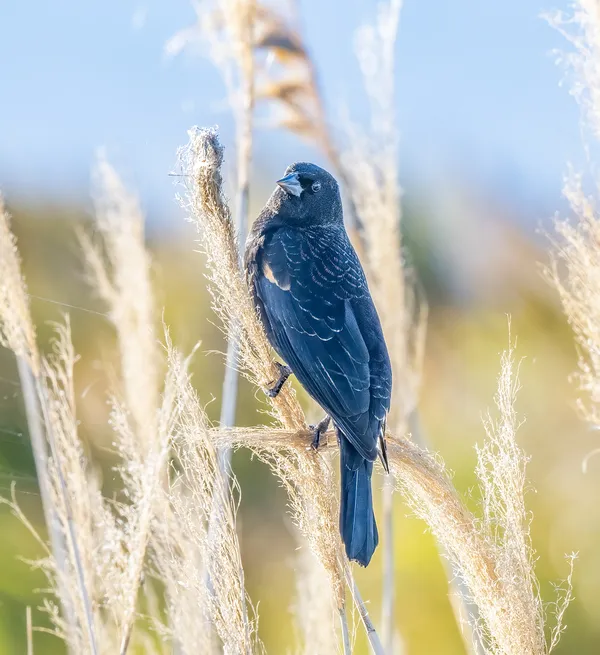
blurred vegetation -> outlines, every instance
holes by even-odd
[[[546,260],[543,249],[508,220],[497,220],[498,212],[490,210],[452,225],[452,248],[424,209],[409,201],[405,225],[409,253],[426,285],[431,308],[421,406],[421,428],[455,474],[455,483],[476,508],[474,443],[483,439],[481,416],[492,403],[500,352],[507,344],[507,313],[522,356],[519,410],[526,420],[519,433],[521,445],[531,457],[529,506],[534,517],[533,534],[542,589],[549,591],[549,581],[563,578],[568,571],[563,555],[578,550],[574,579],[576,599],[567,613],[568,629],[556,653],[600,653],[600,560],[597,552],[600,541],[600,459],[591,461],[587,475],[582,473],[582,460],[598,443],[598,436],[577,419],[574,407],[576,391],[567,379],[577,363],[572,338],[552,290],[543,282],[536,262]],[[115,378],[115,342],[101,304],[89,293],[73,227],[87,220],[82,207],[38,204],[34,206],[11,206],[42,348],[47,344],[51,329],[48,323],[66,312],[71,313],[75,348],[82,357],[76,368],[82,436],[103,474],[107,494],[113,485],[111,436],[107,426],[106,388]],[[285,514],[286,495],[264,466],[240,450],[233,460],[242,490],[239,524],[248,591],[259,608],[261,634],[268,652],[286,652],[295,643],[290,608],[294,601],[294,529]],[[175,343],[187,351],[199,340],[203,343],[193,365],[195,383],[211,419],[217,420],[223,368],[224,340],[212,314],[204,284],[202,257],[193,251],[193,232],[177,217],[157,225],[149,235],[158,299]],[[406,642],[406,653],[460,654],[464,650],[450,606],[446,579],[433,540],[421,522],[409,517],[400,497],[396,497],[397,623]],[[35,542],[4,505],[0,507],[0,654],[25,652],[25,606],[34,607],[34,625],[48,625],[38,608],[44,578],[25,561],[42,555]],[[43,532],[43,521],[14,361],[9,351],[0,350],[0,487],[6,496],[14,479],[19,501],[34,525]],[[382,563],[379,549],[369,569],[355,572],[362,592],[369,600],[373,620],[378,621]],[[242,383],[237,421],[242,425],[264,422],[261,394]],[[36,653],[63,653],[62,643],[49,634],[35,636]],[[356,652],[367,652],[362,635]]]

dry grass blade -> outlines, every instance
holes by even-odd
[[[10,217],[5,208],[2,195],[0,195],[0,345],[10,348],[16,356],[25,360],[36,377],[39,373],[39,356],[36,342],[35,331],[31,319],[26,285],[21,273],[21,263],[17,248],[16,240],[10,229]]]
[[[106,160],[100,157],[95,172],[96,191],[95,196],[96,222],[101,242],[97,248],[84,234],[80,236],[88,266],[91,284],[108,306],[110,318],[117,331],[123,384],[123,395],[134,420],[136,433],[141,447],[149,448],[156,437],[157,408],[159,404],[159,384],[160,362],[155,331],[155,310],[150,275],[151,262],[144,244],[144,219],[137,198],[127,191],[116,172]]]
[[[53,343],[53,354],[41,361],[41,376],[37,382],[38,394],[42,408],[51,456],[49,470],[57,516],[66,543],[69,556],[68,567],[64,572],[57,568],[56,573],[60,578],[59,589],[64,588],[69,591],[70,601],[82,633],[74,639],[80,652],[99,653],[98,629],[101,623],[94,603],[93,592],[95,579],[94,562],[95,553],[92,523],[92,512],[88,500],[88,484],[86,478],[86,466],[77,432],[73,370],[76,360],[71,340],[70,324],[67,318],[64,325],[56,325],[57,336]]]
[[[117,620],[121,637],[120,653],[126,653],[135,621],[138,593],[158,488],[165,481],[168,431],[172,413],[171,398],[165,393],[160,399],[160,356],[154,327],[155,313],[150,273],[151,262],[144,243],[144,219],[136,197],[127,191],[114,169],[100,157],[96,172],[96,222],[101,241],[97,246],[84,234],[80,234],[80,241],[86,257],[92,285],[106,303],[118,337],[124,405],[113,400],[112,421],[123,462],[121,471],[128,495],[135,511],[125,505],[120,505],[122,534],[114,536],[121,542],[118,573],[113,581],[114,602],[120,607]]]
[[[264,389],[279,377],[279,372],[271,356],[271,350],[251,300],[241,268],[238,255],[239,250],[238,237],[232,221],[230,211],[222,190],[221,166],[223,159],[223,150],[215,130],[194,128],[189,131],[190,143],[179,151],[180,166],[187,192],[180,200],[191,221],[195,223],[200,235],[200,244],[207,257],[208,274],[214,309],[221,319],[226,333],[229,339],[237,338],[239,345],[239,363],[243,371],[254,384]],[[304,425],[304,415],[292,389],[287,384],[272,404],[275,417],[283,424],[289,427],[299,427]],[[237,322],[240,333],[233,329]]]
[[[578,402],[584,419],[596,426],[600,423],[600,293],[600,220],[597,208],[597,200],[584,193],[582,176],[569,171],[564,191],[575,218],[574,222],[556,221],[558,236],[554,244],[554,260],[548,276],[558,289],[565,313],[575,334],[575,339],[580,351],[579,368],[577,378],[582,396]],[[570,17],[560,11],[548,17],[549,22],[567,39],[573,48],[571,52],[559,55],[559,63],[565,63],[574,75],[571,92],[581,106],[585,120],[596,140],[600,140],[600,7],[595,0],[577,0],[572,4]]]
[[[35,336],[35,330],[31,318],[26,285],[21,272],[21,264],[15,238],[10,229],[10,218],[0,194],[0,344],[10,348],[16,355],[27,419],[45,520],[51,541],[53,561],[59,576],[57,594],[61,601],[66,632],[73,634],[77,629],[74,610],[66,588],[60,579],[66,578],[67,558],[65,540],[58,524],[57,510],[52,494],[52,488],[48,467],[48,455],[45,429],[39,393],[40,359]]]
[[[263,650],[256,636],[256,624],[249,617],[249,604],[244,585],[244,577],[235,525],[236,508],[228,488],[222,484],[215,449],[210,441],[207,420],[189,378],[186,364],[168,342],[169,373],[175,391],[176,419],[171,441],[176,464],[171,481],[164,495],[163,512],[156,521],[153,548],[156,565],[166,586],[173,636],[185,654],[192,655],[199,652],[215,652],[210,626],[214,625],[225,653],[231,655],[239,653],[249,654]],[[219,514],[212,523],[209,539],[209,521],[215,495],[218,499]]]

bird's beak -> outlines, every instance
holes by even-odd
[[[289,174],[276,182],[284,191],[299,198],[303,190],[299,180],[298,174],[294,172]]]

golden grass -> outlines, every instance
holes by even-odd
[[[600,320],[600,223],[597,206],[597,197],[584,191],[583,176],[570,170],[566,180],[563,192],[571,207],[574,220],[557,220],[553,262],[547,274],[558,290],[566,316],[573,330],[579,351],[579,369],[576,376],[580,391],[579,408],[583,417],[594,426],[600,424]],[[594,0],[576,0],[570,9],[571,16],[558,11],[547,19],[573,46],[570,52],[560,54],[559,63],[566,64],[573,76],[571,93],[581,105],[584,127],[589,128],[596,141],[600,138],[600,6]]]
[[[76,653],[126,653],[132,641],[151,643],[143,629],[133,630],[139,616],[140,581],[150,565],[145,551],[154,544],[153,553],[164,552],[163,525],[158,516],[172,526],[189,511],[189,499],[180,493],[172,494],[167,465],[169,457],[179,455],[179,470],[191,488],[215,488],[214,454],[200,453],[197,448],[182,450],[187,431],[197,428],[204,419],[191,400],[186,366],[175,356],[167,339],[168,363],[162,364],[153,326],[155,321],[149,273],[149,261],[143,241],[143,220],[136,203],[107,163],[100,163],[100,196],[97,203],[100,244],[96,246],[85,236],[81,237],[97,290],[107,303],[118,337],[121,356],[121,384],[111,397],[110,425],[121,462],[118,469],[124,485],[121,495],[108,500],[101,495],[100,483],[84,453],[78,433],[74,385],[75,354],[71,343],[69,322],[58,326],[51,356],[37,358],[39,369],[32,386],[43,415],[42,446],[52,452],[45,459],[49,507],[48,525],[56,529],[65,553],[47,551],[48,557],[40,563],[62,605],[62,611],[48,596],[43,604],[54,624],[54,632]],[[198,628],[191,618],[206,607],[207,625],[214,626],[228,653],[260,651],[247,607],[232,504],[224,499],[213,546],[203,545],[202,560],[192,558],[200,546],[184,522],[177,533],[197,547],[187,556],[200,571],[210,562],[212,586],[186,594],[188,621],[161,631],[180,645],[183,653],[197,653],[194,637],[184,631]],[[11,255],[11,277],[4,278],[17,287],[6,290],[0,315],[3,338],[21,354],[34,352],[35,340],[23,351],[22,330],[14,330],[21,320],[31,326],[25,289],[14,242],[4,213],[0,250]],[[15,514],[33,531],[13,497],[9,502]],[[162,365],[167,369],[164,384],[159,384],[159,372]],[[171,588],[180,583],[181,576],[170,580]],[[209,628],[209,642],[218,647]],[[180,618],[173,605],[172,618]]]
[[[21,264],[15,237],[10,230],[10,217],[4,206],[4,199],[0,194],[0,345],[11,349],[16,356],[25,360],[35,375],[39,373],[39,357],[36,341],[35,331],[30,317],[29,304],[26,285],[21,272]]]
[[[235,524],[236,509],[230,488],[222,483],[214,444],[211,440],[206,417],[190,381],[187,364],[167,340],[169,371],[172,376],[176,416],[172,440],[172,453],[176,466],[164,491],[162,507],[156,518],[152,543],[153,559],[166,589],[171,634],[186,655],[213,652],[217,645],[211,630],[215,630],[227,655],[259,653],[262,647],[256,636],[256,621],[244,587],[244,576]],[[214,497],[218,498],[218,515],[211,519]]]

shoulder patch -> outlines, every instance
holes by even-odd
[[[264,275],[271,283],[275,284],[283,290],[287,291],[290,290],[290,283],[288,279],[286,284],[282,284],[276,279],[274,274],[268,262],[263,258],[262,267],[262,271]]]

